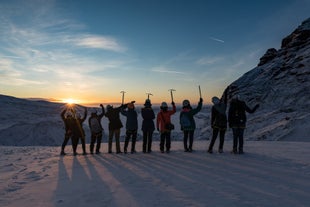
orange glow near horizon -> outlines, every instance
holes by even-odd
[[[76,104],[80,103],[80,101],[75,99],[69,98],[65,98],[67,99],[61,99],[61,102],[69,104],[69,105]]]

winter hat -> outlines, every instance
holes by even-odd
[[[129,102],[127,106],[128,108],[129,109],[134,109],[134,103],[132,102],[130,104]]]
[[[150,99],[146,99],[145,102],[144,106],[149,107],[153,106],[152,105]]]
[[[162,102],[160,107],[163,108],[168,108],[168,104],[166,102]]]
[[[214,96],[213,98],[212,96],[212,103],[215,105],[219,103],[220,103],[220,99],[218,97]]]
[[[183,100],[183,104],[182,102],[183,107],[189,107],[190,105],[190,101],[188,100]]]
[[[111,105],[107,105],[107,109],[108,111],[114,107]]]

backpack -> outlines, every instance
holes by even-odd
[[[102,132],[102,128],[97,118],[96,117],[92,117],[90,120],[90,128],[92,133],[98,133]]]
[[[180,121],[181,127],[190,127],[191,125],[191,121],[189,116],[189,112],[181,112]]]

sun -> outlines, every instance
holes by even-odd
[[[78,103],[78,101],[74,99],[70,98],[66,98],[68,99],[63,99],[63,102],[69,104],[67,105],[72,105],[76,103]]]

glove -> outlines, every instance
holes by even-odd
[[[102,103],[101,105],[100,103],[100,107],[103,107]]]
[[[158,127],[157,130],[158,131],[160,131]]]
[[[173,102],[170,104],[175,105],[175,102],[171,101]]]
[[[200,102],[201,102],[202,104],[203,100],[201,97],[199,101]]]

